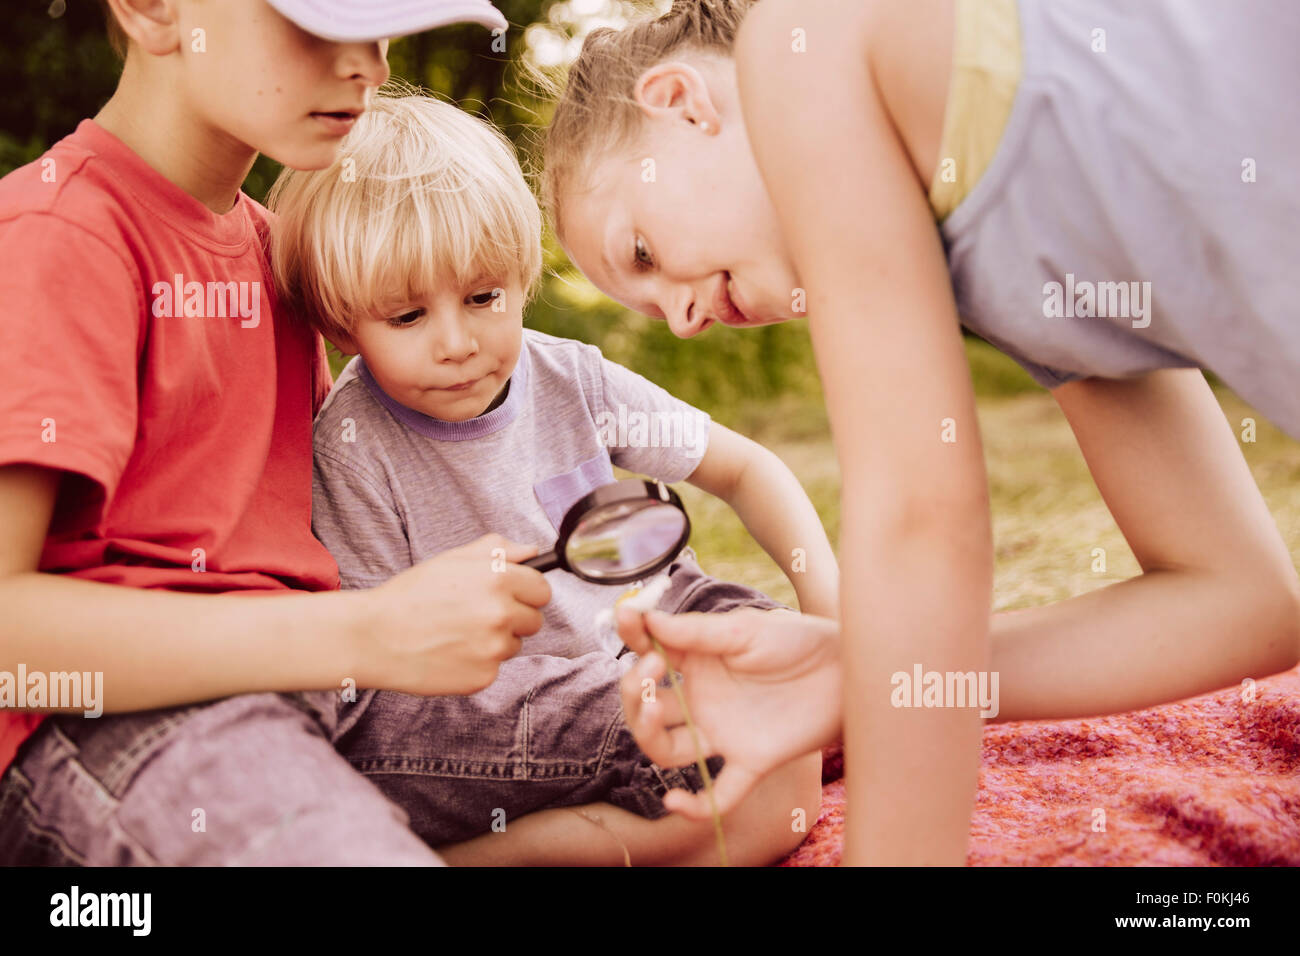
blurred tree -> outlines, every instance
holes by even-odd
[[[0,83],[10,94],[0,99],[0,175],[33,160],[56,141],[71,132],[82,118],[94,115],[113,92],[121,66],[108,42],[102,12],[96,0],[7,0],[4,56],[0,56]]]

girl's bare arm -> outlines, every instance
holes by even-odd
[[[1300,656],[1300,583],[1289,553],[1249,471],[1233,431],[1199,370],[1170,368],[1130,380],[1082,379],[1052,391],[1068,418],[1099,489],[1144,572],[1139,576],[1056,604],[997,614],[993,621],[994,667],[1000,672],[1001,720],[1084,716],[1135,709],[1181,698],[1292,667]]]
[[[751,143],[801,280],[806,286],[808,315],[844,481],[841,543],[845,737],[849,802],[845,862],[864,864],[962,864],[965,857],[978,766],[981,720],[975,708],[897,708],[891,705],[892,675],[920,664],[927,672],[987,671],[993,561],[987,490],[974,398],[940,240],[914,169],[877,93],[866,50],[871,5],[849,0],[804,4],[768,0],[749,13],[736,45],[737,74]],[[792,52],[792,28],[805,30],[807,53]]]

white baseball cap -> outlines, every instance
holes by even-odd
[[[509,26],[502,14],[487,0],[266,0],[278,12],[304,30],[321,38],[337,42],[366,42],[405,35],[460,22],[471,22],[495,29],[505,29]]]

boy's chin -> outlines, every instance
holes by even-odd
[[[334,163],[340,152],[342,140],[331,140],[314,143],[298,144],[269,144],[257,151],[290,169],[306,172],[329,168]]]

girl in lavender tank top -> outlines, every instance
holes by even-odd
[[[843,475],[841,638],[834,648],[795,622],[782,643],[738,638],[723,621],[647,620],[665,646],[693,649],[686,686],[713,713],[698,720],[731,775],[755,778],[788,758],[845,736],[849,801],[846,863],[964,863],[979,758],[980,709],[959,705],[932,712],[899,704],[896,676],[923,671],[1000,678],[999,720],[1062,718],[1140,709],[1289,668],[1300,658],[1300,584],[1290,555],[1199,367],[1212,369],[1288,433],[1300,438],[1300,318],[1293,275],[1300,196],[1297,177],[1300,8],[1257,0],[1041,0],[760,0],[678,0],[664,16],[591,32],[559,98],[548,134],[543,197],[569,256],[608,295],[690,337],[716,322],[739,328],[808,317]],[[990,619],[993,562],[987,480],[960,323],[977,330],[1051,389],[1143,574],[1078,598]],[[685,731],[671,715],[640,706],[629,690],[630,722],[655,760],[683,759]],[[682,799],[682,812],[703,815],[705,802]],[[824,692],[832,672],[843,695]]]

